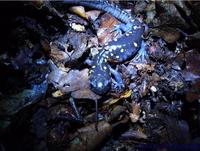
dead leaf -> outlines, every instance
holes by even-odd
[[[114,30],[115,25],[119,24],[119,21],[110,15],[108,14],[104,14],[101,18],[101,24],[97,32],[98,40],[99,38],[99,43],[103,45],[108,42],[115,38],[116,38],[117,34],[116,36],[117,33],[116,32],[112,32],[113,28]]]
[[[99,16],[101,12],[102,11],[96,10],[90,10],[92,11],[87,11],[86,14],[87,19],[93,21],[95,21]]]
[[[141,109],[140,108],[140,104],[136,103],[133,103],[132,106],[132,111],[129,115],[130,119],[131,119],[132,123],[135,123],[139,120],[140,116]]]
[[[59,97],[63,96],[63,93],[59,90],[58,90],[54,92],[53,91],[52,96],[56,98]]]
[[[127,91],[120,96],[119,98],[111,99],[107,101],[109,106],[110,105],[117,103],[119,100],[129,98],[131,96],[132,92],[132,90],[129,90]],[[105,101],[105,103],[106,103],[106,102]]]
[[[96,94],[92,91],[89,89],[85,89],[83,90],[78,90],[71,93],[71,96],[76,99],[86,99],[97,100],[101,98],[102,97]]]
[[[98,131],[96,130],[95,125],[95,124],[88,125],[88,126],[78,129],[78,131],[76,135],[76,137],[74,137],[70,144],[69,151],[79,150],[77,151],[83,150],[87,150],[89,151],[94,150],[103,142],[107,139],[108,139],[112,131],[112,125],[104,121],[100,121],[102,122],[98,122],[97,127],[98,125]]]
[[[84,69],[80,71],[78,70],[72,70],[64,76],[60,78],[59,82],[58,80],[59,85],[59,89],[64,93],[67,93],[82,89],[86,89],[89,88],[89,84],[88,77],[89,79],[88,72],[90,70],[86,69]]]
[[[70,8],[70,11],[74,13],[75,14],[76,14],[81,17],[87,19],[86,12],[85,13],[85,8],[82,6],[74,6]]]

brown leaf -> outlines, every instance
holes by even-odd
[[[83,90],[78,90],[71,93],[71,96],[76,99],[86,99],[97,100],[101,98],[102,97],[96,94],[92,91],[89,89],[85,89]]]
[[[99,43],[103,45],[104,44],[110,41],[116,37],[116,32],[111,32],[114,28],[115,25],[119,24],[119,21],[110,15],[108,14],[104,14],[101,18],[101,24],[97,32],[97,35],[99,39]]]
[[[102,11],[96,10],[90,10],[92,11],[87,11],[86,14],[87,19],[93,21],[95,21],[99,16],[101,12]]]
[[[132,123],[135,123],[139,120],[140,116],[141,109],[140,108],[140,104],[134,103],[132,105],[132,111],[129,115],[130,119],[131,119]]]
[[[86,16],[85,8],[82,6],[74,6],[70,8],[70,11],[76,14],[81,17],[86,18],[84,19],[88,18]]]
[[[119,100],[129,98],[131,96],[132,92],[132,90],[129,90],[125,92],[118,98],[114,98],[113,100],[113,98],[109,100],[106,102],[105,103],[109,102],[108,103],[108,105],[111,105],[117,103]]]
[[[112,127],[109,123],[102,121],[103,122],[98,122],[98,132],[96,129],[94,124],[89,125],[80,129],[78,129],[78,132],[75,138],[71,141],[69,149],[69,151],[73,151],[75,150],[80,151],[85,150],[89,151],[94,150],[102,144],[110,135],[112,131]]]

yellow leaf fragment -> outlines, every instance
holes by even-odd
[[[53,91],[52,96],[56,98],[59,97],[63,96],[63,93],[59,90],[58,90],[54,92]]]
[[[74,13],[83,18],[87,19],[85,9],[83,6],[74,6],[70,8],[70,11]]]
[[[127,98],[131,96],[132,92],[132,90],[129,90],[125,92],[120,98]]]
[[[117,103],[119,100],[124,99],[125,99],[131,96],[132,92],[132,90],[129,90],[127,91],[120,96],[119,98],[111,99],[108,104],[109,105],[111,105]]]

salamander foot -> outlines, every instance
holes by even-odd
[[[122,35],[124,33],[128,32],[132,30],[132,24],[126,23],[128,24],[126,24],[120,23],[122,24],[115,25],[114,29],[110,32],[116,32],[120,35]]]
[[[124,83],[118,83],[118,82],[113,80],[112,85],[112,89],[118,92],[122,92],[123,91],[125,87]]]
[[[133,59],[134,62],[142,62],[142,63],[146,62],[146,60],[148,57],[148,55],[146,51],[146,46],[144,41],[142,41],[140,50],[139,50],[137,54]]]

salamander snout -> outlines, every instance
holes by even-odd
[[[92,76],[90,78],[90,84],[91,90],[95,92],[95,93],[100,95],[104,94],[110,90],[111,85],[110,76],[106,75],[96,74],[98,75]]]

